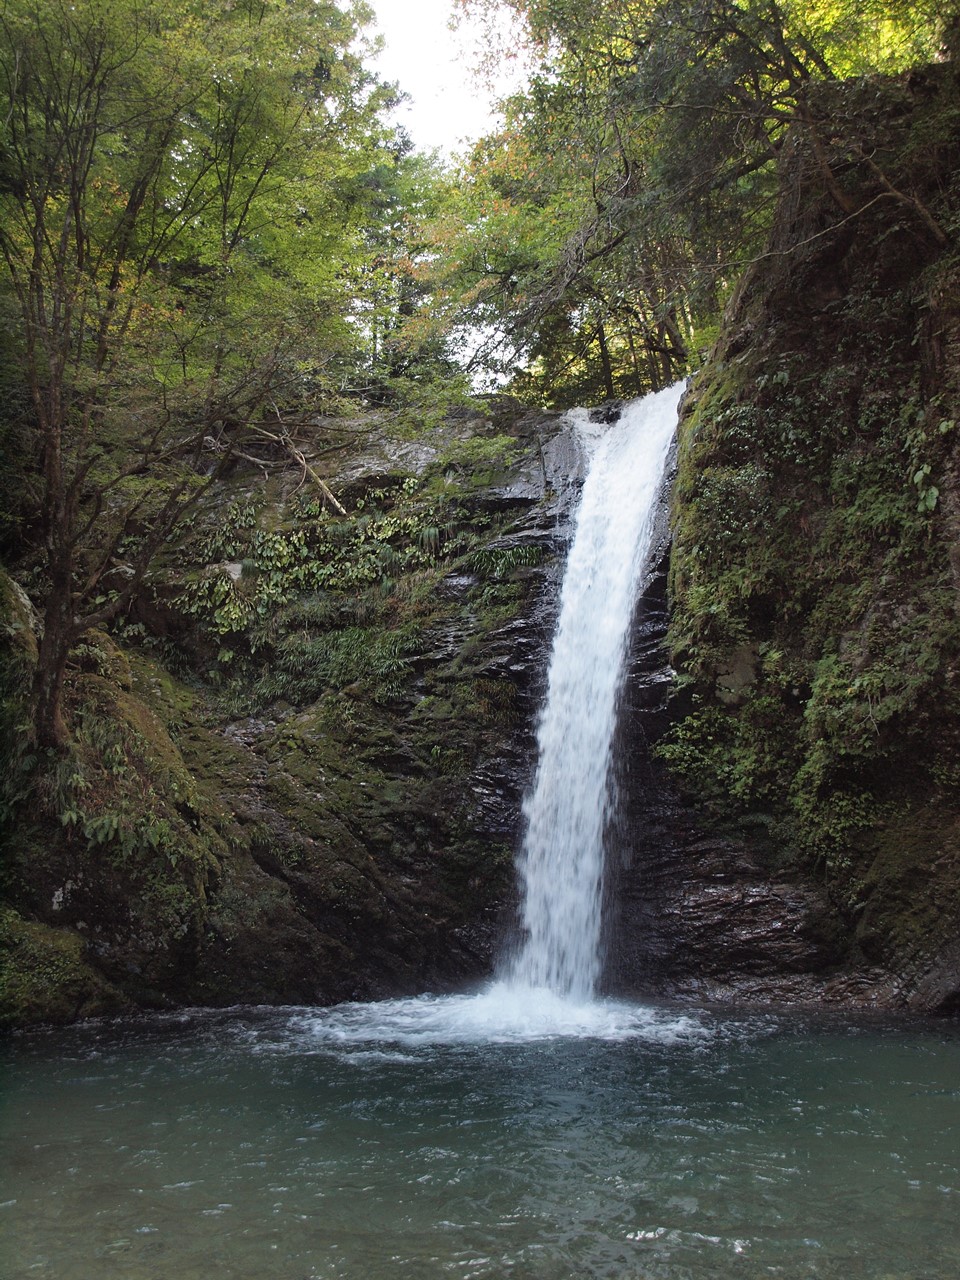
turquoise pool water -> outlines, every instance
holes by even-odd
[[[960,1274],[960,1032],[956,1027],[599,1005],[565,1023],[513,1014],[495,1022],[497,1000],[412,1000],[328,1011],[240,1009],[94,1024],[12,1037],[2,1046],[0,1273],[8,1280],[266,1280],[480,1277],[696,1280],[777,1276],[885,1280],[951,1280]]]

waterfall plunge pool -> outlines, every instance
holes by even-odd
[[[567,568],[538,739],[540,758],[521,857],[524,939],[501,967],[510,977],[473,996],[431,997],[329,1009],[196,1012],[17,1035],[0,1048],[4,1082],[0,1118],[0,1263],[4,1280],[382,1280],[744,1280],[775,1276],[824,1280],[951,1280],[960,1273],[960,1032],[957,1028],[676,1010],[592,999],[599,977],[604,834],[611,812],[608,773],[632,610],[682,389],[679,385],[628,406],[615,433],[583,428],[595,445]]]
[[[526,1000],[496,986],[476,997],[423,998],[333,1009],[242,1009],[157,1016],[15,1035],[1,1047],[4,1086],[0,1130],[0,1271],[7,1280],[284,1280],[464,1277],[528,1280],[745,1280],[768,1276],[942,1280],[960,1275],[960,1030],[950,1025],[667,1009],[602,1002],[561,1007],[546,993]]]

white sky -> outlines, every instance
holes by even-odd
[[[491,91],[476,75],[480,34],[478,27],[463,20],[455,33],[448,28],[453,9],[452,0],[369,0],[377,14],[377,26],[387,45],[373,66],[386,80],[397,81],[411,99],[396,114],[420,150],[439,148],[448,155],[464,150],[464,144],[488,132],[497,120],[490,108],[491,97],[507,92],[521,81],[519,64],[503,62],[496,89]]]

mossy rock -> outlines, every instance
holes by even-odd
[[[775,215],[768,249],[746,272],[727,313],[719,341],[687,397],[681,422],[671,572],[670,652],[683,683],[674,725],[660,751],[689,794],[704,801],[712,820],[729,830],[762,809],[794,862],[828,887],[852,946],[894,971],[960,936],[952,851],[960,761],[960,630],[956,605],[960,579],[960,389],[956,358],[960,318],[959,256],[908,218],[893,218],[869,166],[846,164],[836,173],[863,216],[845,219],[822,182],[823,160],[798,133],[782,154],[782,199]],[[837,156],[861,149],[882,155],[885,177],[908,188],[933,216],[953,220],[958,194],[956,129],[960,87],[946,66],[897,80],[819,86],[810,107],[844,123],[830,135]]]
[[[0,913],[0,1026],[21,1026],[43,1022],[60,1023],[127,1010],[132,1007],[130,1000],[87,962],[87,944],[77,933],[25,920],[10,908],[1,908]]]
[[[98,985],[143,1004],[166,1004],[189,983],[208,908],[208,896],[228,849],[229,818],[217,801],[195,778],[164,722],[164,710],[173,721],[184,712],[162,696],[167,682],[147,679],[144,659],[132,663],[114,640],[94,633],[79,651],[69,673],[68,706],[74,737],[69,755],[41,766],[33,780],[33,803],[7,829],[5,843],[5,889],[9,905],[23,917],[37,921],[29,938],[20,930],[21,947],[42,937],[49,957],[57,959],[65,984],[64,1008],[87,1010],[83,992]],[[16,1001],[24,1019],[31,1019],[32,997]],[[151,685],[154,705],[148,705],[133,688]],[[39,966],[38,973],[49,971],[51,962]]]
[[[480,975],[488,957],[496,907],[510,892],[504,818],[488,823],[491,763],[522,718],[514,699],[511,638],[496,638],[497,629],[515,621],[543,581],[525,542],[538,484],[520,484],[521,496],[490,488],[519,462],[539,479],[537,436],[479,418],[434,435],[421,462],[401,460],[381,475],[361,465],[363,509],[334,520],[301,492],[295,467],[264,490],[258,473],[238,467],[227,486],[201,505],[179,544],[165,549],[151,572],[149,589],[111,635],[92,631],[76,646],[68,674],[65,708],[73,739],[70,756],[39,779],[30,821],[12,828],[7,888],[12,907],[55,937],[74,938],[87,968],[138,1004],[337,999],[412,991]],[[239,609],[218,619],[194,590],[209,573]],[[448,451],[457,475],[423,473],[439,449]],[[552,514],[542,543],[554,549],[556,519]],[[521,547],[502,540],[519,520]]]
[[[116,688],[128,691],[132,689],[132,672],[128,655],[107,632],[95,630],[87,633],[74,650],[71,659],[72,668],[101,677]]]
[[[37,661],[37,640],[36,636],[38,620],[34,609],[22,587],[0,566],[0,642],[4,642],[11,651],[19,655],[31,666]]]
[[[928,804],[893,817],[863,837],[856,850],[855,871],[860,901],[856,939],[870,959],[889,964],[903,957],[932,956],[945,944],[960,936],[960,821],[939,806]]]

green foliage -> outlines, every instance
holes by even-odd
[[[190,574],[179,595],[179,607],[220,640],[249,630],[253,650],[274,639],[278,615],[285,626],[310,613],[314,620],[323,615],[331,625],[335,616],[334,606],[324,602],[326,594],[391,590],[398,580],[449,561],[463,550],[473,536],[460,508],[447,491],[434,492],[432,486],[409,477],[389,486],[370,489],[357,498],[350,516],[331,517],[317,500],[301,499],[292,514],[292,525],[269,530],[259,527],[256,506],[231,507],[215,533],[200,538],[192,553],[203,563],[215,556],[230,556],[241,572],[207,564]],[[295,604],[294,613],[277,614],[284,606]]]
[[[424,625],[443,607],[437,592],[444,578],[454,567],[478,576],[477,603],[493,616],[510,607],[516,571],[539,564],[541,550],[534,546],[499,547],[494,514],[469,498],[515,462],[520,446],[512,436],[466,435],[459,428],[421,477],[396,475],[358,489],[345,516],[332,516],[321,500],[301,495],[278,515],[256,502],[234,502],[194,528],[175,553],[182,578],[176,607],[218,647],[217,670],[225,706],[266,706],[279,699],[302,707],[329,691],[347,690],[378,701],[394,701],[408,688]]]
[[[515,439],[507,435],[498,434],[490,436],[477,435],[455,441],[443,452],[435,465],[437,470],[446,473],[450,471],[471,477],[479,487],[486,487],[492,480],[495,473],[508,471],[517,459],[519,447]]]
[[[563,404],[634,394],[671,381],[687,370],[715,322],[743,261],[762,250],[776,188],[776,163],[789,133],[806,132],[822,147],[833,134],[831,122],[815,120],[809,108],[809,85],[848,76],[896,72],[937,57],[950,17],[929,3],[772,3],[767,0],[600,0],[466,0],[470,8],[510,7],[528,32],[529,84],[505,104],[505,128],[479,144],[466,171],[470,183],[437,224],[439,292],[453,313],[484,326],[487,339],[480,356],[511,378],[516,394]]]
[[[146,444],[156,428],[144,423],[152,399],[182,433],[184,418],[216,408],[208,428],[250,408],[261,391],[252,380],[254,360],[273,378],[294,374],[290,360],[307,354],[289,343],[307,321],[317,346],[343,347],[352,297],[341,284],[343,263],[358,260],[358,224],[347,189],[377,153],[376,112],[385,104],[349,48],[357,33],[357,14],[328,5],[235,5],[228,14],[204,15],[178,0],[114,0],[63,7],[48,0],[16,0],[4,7],[0,85],[6,97],[3,249],[9,286],[33,351],[45,350],[50,365],[26,364],[37,413],[63,416],[40,427],[80,429],[91,394],[101,403],[98,439],[75,441],[99,452],[94,466],[105,469],[139,414],[137,439]],[[47,318],[55,304],[70,308],[68,327],[59,332]],[[50,381],[60,357],[66,361],[56,384]],[[295,183],[297,202],[285,194]]]
[[[0,14],[0,308],[20,329],[0,354],[0,387],[5,391],[0,437],[20,459],[33,519],[23,524],[44,562],[40,582],[45,614],[35,715],[37,740],[62,750],[68,738],[59,697],[68,651],[86,629],[117,617],[137,594],[151,561],[171,531],[227,468],[234,454],[263,444],[266,414],[275,440],[347,390],[364,394],[384,348],[384,305],[375,303],[376,321],[365,318],[363,282],[380,275],[385,262],[400,294],[390,305],[395,317],[408,302],[412,228],[399,206],[403,198],[427,200],[433,171],[405,159],[406,146],[381,119],[393,96],[360,63],[358,37],[369,12],[362,3],[242,3],[209,10],[183,0],[8,0]],[[209,601],[226,629],[243,618],[222,591],[211,586]],[[384,376],[416,373],[414,354],[392,358]]]
[[[70,754],[54,761],[36,780],[46,809],[73,838],[81,837],[88,850],[136,878],[147,877],[158,891],[167,879],[183,888],[164,905],[178,918],[163,921],[175,939],[184,936],[198,907],[188,882],[203,871],[204,856],[183,816],[196,812],[199,803],[195,786],[164,739],[161,726],[138,711],[139,727],[117,714],[134,705],[111,691],[109,684],[80,680],[73,696],[78,697],[75,746]],[[184,866],[178,875],[171,875],[183,859]]]
[[[471,571],[483,579],[501,580],[510,577],[517,569],[533,567],[542,561],[542,550],[538,545],[530,544],[505,548],[495,547],[482,547],[468,555],[466,562]]]
[[[701,377],[682,433],[676,493],[671,647],[692,704],[659,749],[672,770],[726,822],[761,811],[785,849],[823,870],[839,900],[855,910],[863,874],[862,854],[883,824],[954,783],[960,649],[953,562],[957,386],[930,333],[953,322],[955,261],[932,231],[877,210],[844,245],[846,286],[843,296],[820,303],[813,323],[807,286],[834,270],[837,241],[824,234],[795,250],[788,267],[770,261],[752,272],[714,357]],[[909,102],[900,83],[827,89],[842,94],[862,145],[870,138],[892,184],[909,182],[935,223],[956,197],[949,150],[932,121],[952,117],[956,90],[951,78],[934,73]],[[933,323],[920,299],[942,299]]]
[[[400,630],[355,627],[305,638],[302,632],[286,635],[277,645],[276,658],[269,671],[261,680],[258,694],[268,700],[280,697],[299,703],[314,701],[326,690],[340,691],[353,685],[378,701],[389,701],[401,697],[410,671],[410,659],[418,650],[416,628],[408,626]]]

